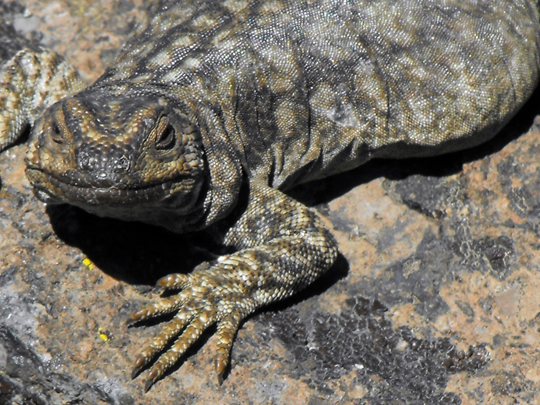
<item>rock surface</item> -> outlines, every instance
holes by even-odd
[[[24,174],[24,143],[0,154],[0,404],[195,404],[218,403],[245,404],[345,404],[534,403],[540,401],[540,320],[538,216],[540,211],[539,121],[535,121],[539,92],[495,140],[472,150],[431,159],[373,162],[352,172],[297,188],[290,193],[320,212],[339,240],[342,256],[329,275],[303,294],[253,316],[240,328],[232,354],[232,365],[221,387],[212,372],[213,336],[211,332],[176,366],[145,395],[141,379],[130,380],[131,364],[139,349],[160,329],[159,321],[127,328],[124,320],[137,306],[159,293],[150,287],[161,275],[189,270],[215,250],[201,234],[181,236],[140,224],[97,218],[69,206],[46,207],[34,197]],[[0,2],[0,57],[9,57],[18,47],[39,42],[67,56],[89,82],[96,79],[113,57],[145,6],[142,1],[114,0],[33,0]]]

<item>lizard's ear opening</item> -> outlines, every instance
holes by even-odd
[[[168,151],[173,149],[177,143],[177,139],[176,135],[175,130],[172,125],[170,125],[167,117],[162,117],[156,129],[155,149],[162,151]]]
[[[54,143],[61,145],[64,143],[65,139],[64,140],[64,135],[57,122],[53,121],[50,128],[50,136]]]

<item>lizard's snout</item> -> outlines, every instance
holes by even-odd
[[[76,156],[77,165],[80,170],[95,179],[95,183],[115,183],[117,178],[126,174],[129,170],[131,166],[131,160],[123,150],[113,148],[113,150],[103,151],[101,145],[85,145],[78,150]]]

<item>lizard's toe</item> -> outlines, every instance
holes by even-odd
[[[147,319],[176,311],[183,306],[183,298],[179,295],[174,295],[174,296],[163,298],[153,303],[148,304],[144,306],[137,311],[131,314],[128,320],[128,323],[132,323]]]
[[[230,354],[235,335],[244,316],[242,313],[237,311],[236,313],[231,313],[220,322],[218,326],[215,365],[215,371],[218,377],[219,382],[221,383],[223,374],[229,362]]]
[[[157,286],[164,288],[166,290],[177,289],[179,290],[185,288],[188,283],[189,279],[187,275],[179,273],[171,274],[162,278],[157,281]]]
[[[175,364],[178,360],[187,350],[201,335],[208,327],[216,321],[216,311],[212,309],[207,309],[198,314],[194,317],[184,319],[184,324],[191,320],[184,331],[167,351],[161,355],[149,371],[146,377],[145,392],[149,389],[153,383],[163,375],[165,371]],[[167,335],[162,331],[154,340],[148,348],[143,351],[135,363],[134,373],[137,374],[139,370],[151,360],[157,352],[161,351],[166,344],[175,336],[179,333],[180,329],[185,326],[178,322],[179,329],[174,328],[174,335]]]
[[[180,311],[175,317],[174,319],[167,323],[165,325],[157,336],[153,340],[150,345],[141,352],[135,361],[134,367],[132,371],[131,377],[134,378],[139,374],[140,370],[150,362],[167,344],[171,340],[180,334],[182,330],[191,318],[191,314],[186,311]]]

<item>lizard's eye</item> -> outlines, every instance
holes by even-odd
[[[165,128],[159,135],[156,140],[155,147],[159,150],[172,150],[175,145],[175,140],[176,140],[174,128],[169,124]]]
[[[59,127],[55,120],[54,122],[53,120],[51,127],[51,137],[53,141],[54,142],[58,144],[63,144],[64,140],[62,132]]]

